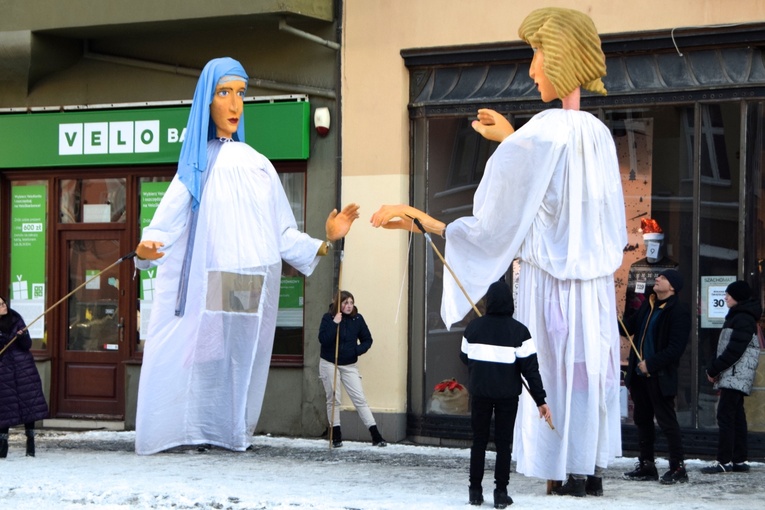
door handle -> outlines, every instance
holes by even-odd
[[[117,327],[119,331],[119,343],[123,342],[124,334],[124,318],[121,317]]]

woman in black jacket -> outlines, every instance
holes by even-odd
[[[374,446],[386,446],[387,444],[379,432],[372,414],[366,402],[357,365],[358,357],[368,351],[373,341],[367,325],[355,306],[353,295],[347,291],[342,291],[340,297],[340,310],[336,312],[336,304],[332,303],[329,308],[329,312],[323,316],[319,332],[319,340],[321,344],[319,374],[327,396],[327,414],[332,430],[333,447],[342,447],[342,440],[340,418],[340,394],[338,382],[341,382],[364,424],[369,429]]]
[[[22,317],[15,311],[9,308],[5,299],[0,296],[0,351],[4,351],[0,355],[0,458],[7,457],[9,427],[24,424],[27,438],[26,456],[35,456],[34,433],[35,421],[45,419],[49,413],[42,389],[41,381],[30,350],[32,342],[29,333],[25,331],[12,343],[13,338],[26,327]]]
[[[740,280],[730,284],[726,290],[725,301],[729,309],[718,340],[717,356],[706,369],[707,378],[720,393],[717,409],[717,420],[719,432],[717,458],[715,464],[701,469],[702,473],[749,472],[747,439],[748,431],[743,399],[750,394],[758,367],[760,348],[757,333],[757,324],[762,314],[762,309],[759,299],[751,298],[751,289],[746,281]]]

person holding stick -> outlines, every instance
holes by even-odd
[[[319,376],[325,390],[327,401],[327,414],[330,427],[332,448],[342,447],[342,435],[340,417],[340,395],[338,380],[342,383],[360,418],[369,431],[374,446],[385,447],[387,443],[379,431],[372,413],[369,408],[365,397],[357,364],[358,357],[364,354],[371,348],[373,341],[370,331],[362,315],[358,313],[354,297],[350,292],[344,290],[339,293],[339,305],[333,302],[322,319],[318,336],[321,345],[319,371]]]
[[[663,484],[685,483],[689,480],[684,464],[684,452],[681,434],[675,410],[675,398],[678,386],[678,364],[687,344],[691,328],[691,317],[687,306],[679,301],[677,295],[684,285],[681,273],[674,269],[663,270],[656,278],[653,292],[636,313],[622,322],[624,332],[633,344],[624,381],[634,402],[634,422],[638,429],[639,455],[635,469],[624,474],[625,479],[643,481],[659,480],[654,457],[655,430],[654,417],[667,439],[669,454],[669,470],[664,473],[659,481]]]
[[[548,396],[546,401],[559,424],[555,431],[539,425],[537,404],[528,394],[521,397],[512,445],[519,473],[548,480],[549,493],[572,496],[603,495],[602,471],[621,451],[621,427],[619,405],[619,341],[613,273],[620,267],[627,238],[624,202],[616,150],[610,130],[596,116],[580,110],[581,88],[600,94],[607,93],[601,79],[606,73],[605,59],[595,25],[587,15],[570,9],[544,8],[531,12],[522,23],[517,34],[535,50],[528,72],[545,102],[560,100],[563,108],[551,108],[537,114],[517,132],[499,112],[481,108],[471,126],[486,139],[501,142],[488,162],[474,197],[473,215],[456,220],[448,225],[408,205],[383,205],[371,218],[372,226],[414,231],[413,217],[418,219],[427,231],[446,237],[445,260],[462,282],[445,272],[440,314],[447,328],[464,318],[471,307],[462,290],[476,302],[517,257],[521,261],[517,307],[518,320],[527,326],[536,344],[541,376]],[[567,483],[554,487],[562,479]]]
[[[473,436],[470,459],[469,486],[469,504],[481,505],[484,501],[482,487],[486,448],[489,442],[491,419],[494,414],[494,441],[496,448],[494,503],[494,508],[505,508],[514,502],[507,492],[509,481],[511,458],[511,439],[518,406],[518,400],[523,388],[523,377],[528,383],[528,390],[538,407],[540,417],[551,421],[551,412],[545,401],[546,395],[539,372],[534,340],[526,327],[513,318],[514,306],[512,291],[503,278],[490,286],[486,296],[486,314],[471,321],[465,329],[459,358],[469,367],[469,389],[471,401],[471,425]]]
[[[31,352],[32,340],[23,319],[19,313],[10,308],[5,298],[0,297],[0,458],[6,458],[8,453],[8,436],[10,427],[23,424],[26,436],[26,455],[35,457],[35,422],[48,417],[48,407],[44,395],[40,378]]]

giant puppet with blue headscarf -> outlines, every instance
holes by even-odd
[[[136,265],[140,270],[158,266],[138,394],[135,447],[138,454],[152,454],[175,446],[209,444],[244,452],[257,423],[261,409],[273,344],[280,288],[282,260],[309,276],[328,247],[327,243],[299,231],[289,203],[276,172],[269,160],[244,142],[243,100],[249,78],[239,62],[227,57],[212,60],[204,67],[196,88],[176,174],[136,250]],[[358,206],[352,203],[339,212],[333,210],[326,222],[326,236],[330,242],[344,237],[358,214]]]

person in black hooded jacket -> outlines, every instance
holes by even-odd
[[[379,431],[372,413],[366,402],[357,365],[358,357],[369,350],[373,342],[371,334],[362,315],[358,313],[353,294],[343,290],[340,294],[340,310],[333,302],[329,308],[329,312],[323,315],[318,337],[321,345],[319,375],[324,387],[327,399],[327,415],[332,431],[333,447],[342,447],[342,440],[340,418],[340,392],[337,382],[341,381],[359,416],[371,434],[373,445],[383,447],[388,445]]]
[[[715,463],[701,469],[702,473],[708,474],[749,471],[747,437],[748,431],[743,397],[750,395],[759,361],[760,348],[757,333],[757,324],[762,314],[762,308],[758,299],[751,297],[751,289],[746,281],[740,280],[730,284],[726,289],[725,302],[729,309],[718,340],[717,357],[711,361],[706,370],[707,378],[720,393],[717,409],[718,437],[718,449]]]
[[[518,405],[518,400],[523,388],[521,374],[527,380],[531,395],[539,409],[540,418],[551,419],[551,412],[545,401],[546,395],[539,372],[535,344],[526,326],[513,318],[514,304],[511,290],[502,278],[490,286],[486,295],[486,315],[473,320],[466,327],[462,342],[460,358],[468,366],[469,372],[468,388],[471,396],[471,422],[473,437],[470,462],[469,489],[469,503],[477,506],[483,503],[482,486],[486,448],[489,440],[491,418],[494,413],[495,425],[494,441],[496,448],[494,503],[496,508],[504,508],[513,502],[506,492],[509,479],[511,456],[510,446]]]

